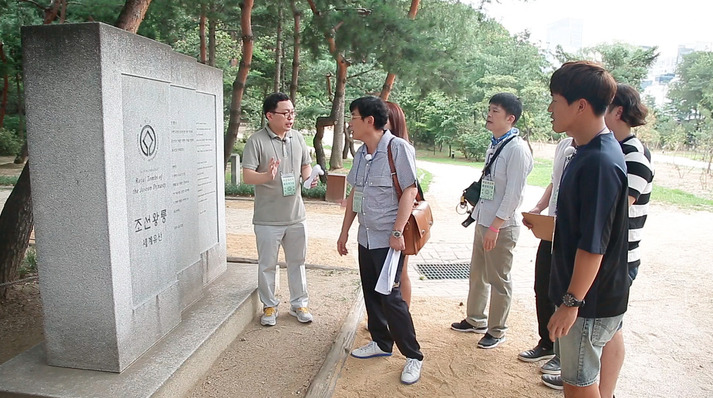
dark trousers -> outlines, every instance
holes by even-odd
[[[402,298],[399,286],[394,287],[389,295],[382,295],[374,290],[388,253],[389,248],[369,249],[359,244],[359,264],[362,287],[368,318],[368,327],[372,338],[384,352],[392,352],[394,342],[403,355],[408,358],[423,359],[423,355],[420,351],[420,347],[416,339],[414,325],[407,305]],[[400,281],[404,258],[403,253],[399,261],[399,265],[394,282]]]
[[[547,349],[552,349],[554,343],[549,339],[548,323],[556,308],[549,296],[550,275],[552,259],[552,242],[541,240],[537,251],[535,266],[535,281],[534,286],[536,301],[536,307],[538,326],[538,331],[540,339],[538,344]]]

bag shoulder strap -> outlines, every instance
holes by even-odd
[[[387,145],[388,149],[388,159],[391,172],[391,176],[393,181],[393,184],[396,190],[398,200],[400,201],[403,192],[398,181],[396,170],[393,158],[391,146],[391,141],[396,137],[392,137],[389,141]],[[418,192],[416,199],[418,201],[424,200],[423,197],[423,192],[417,180],[416,183]]]
[[[513,137],[509,138],[500,145],[495,152],[488,163],[487,163],[483,169],[483,170],[482,174],[485,175],[489,174],[490,168],[491,166],[502,150],[510,141],[514,140],[517,136],[515,134]]]

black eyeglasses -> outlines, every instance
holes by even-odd
[[[282,112],[272,111],[271,113],[279,114],[285,117],[290,118],[290,117],[292,118],[296,117],[297,113],[293,110],[291,111],[286,111]]]

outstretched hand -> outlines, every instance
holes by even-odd
[[[278,172],[280,163],[280,160],[275,160],[275,158],[271,158],[269,162],[269,170],[271,177],[271,179],[274,179]]]

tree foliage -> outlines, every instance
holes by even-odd
[[[584,49],[574,54],[566,53],[558,46],[556,56],[559,61],[564,62],[584,59],[599,62],[611,73],[617,82],[621,83],[625,83],[640,89],[642,82],[647,75],[650,68],[654,63],[659,55],[657,47],[644,48],[624,43],[615,43],[611,44],[602,44],[592,47]]]
[[[709,165],[707,170],[710,174],[713,160],[713,52],[695,52],[685,56],[677,71],[678,80],[673,83],[669,94],[674,112],[674,117],[686,132],[685,144],[702,149],[707,155]]]

